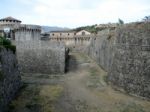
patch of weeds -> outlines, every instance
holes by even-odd
[[[4,47],[8,50],[9,48],[12,52],[13,50],[14,55],[16,52],[16,46],[12,45],[4,45]]]
[[[40,96],[36,95],[37,96],[32,96],[32,97],[25,105],[25,107],[31,110],[34,110],[36,106],[37,107],[42,107],[41,103],[42,99],[41,101]]]
[[[42,109],[43,111],[42,106],[43,105],[37,104],[28,104],[27,106],[26,104],[26,108],[27,108],[32,112],[43,112]],[[44,112],[45,112],[45,111],[44,110]]]
[[[76,111],[81,112],[87,112],[88,111],[88,107],[90,107],[85,103],[87,102],[78,100],[75,108],[76,108]]]
[[[54,85],[52,86],[46,85],[48,86],[43,86],[40,92],[40,96],[45,97],[52,101],[56,101],[57,99],[61,94],[63,90],[63,87],[59,85],[55,85],[54,87]]]
[[[100,76],[98,74],[97,70],[95,68],[91,68],[89,72],[90,72],[90,74],[88,78],[89,79],[86,84],[88,87],[95,88],[103,86],[102,85],[100,80]]]
[[[32,96],[31,100],[26,104],[26,108],[31,109],[29,110],[34,110],[34,111],[38,108],[35,108],[39,106],[40,108],[41,109],[45,112],[52,112],[52,110],[54,110],[53,102],[55,102],[57,100],[61,93],[63,89],[61,86],[55,85],[57,86],[43,85],[45,86],[40,86],[38,93],[39,94],[35,94],[34,92],[34,96]]]
[[[38,76],[36,77],[38,78],[49,78],[49,75],[40,75]]]
[[[20,92],[25,90],[28,86],[28,84],[24,83],[23,83],[20,88]]]
[[[2,46],[6,48],[8,50],[9,48],[12,52],[13,50],[14,55],[16,51],[16,46],[12,45],[10,40],[9,40],[4,37],[0,37],[0,46]],[[0,49],[1,49],[1,48],[0,47]]]
[[[123,108],[119,111],[122,112],[145,112],[142,107],[141,105],[138,105],[134,103],[130,103],[128,104],[124,107],[123,105]]]
[[[10,112],[20,112],[20,110],[22,110],[26,109],[30,111],[31,112],[52,112],[54,110],[54,106],[53,103],[58,99],[61,94],[61,93],[63,90],[62,86],[56,85],[36,85],[32,84],[30,85],[24,84],[22,87],[21,91],[17,98],[17,99],[14,100],[10,105],[10,110],[14,110]]]
[[[84,101],[78,100],[75,105],[75,108],[77,112],[103,112],[100,108],[96,107],[92,107],[85,102],[87,101]]]
[[[18,105],[16,101],[14,101],[10,103],[8,107],[9,107],[9,110],[15,110],[15,109],[17,106]]]
[[[104,82],[108,83],[108,76],[106,75],[104,76],[103,77]]]
[[[91,76],[96,76],[97,74],[97,70],[95,68],[91,68],[90,71],[89,71]]]
[[[17,111],[21,112],[18,110],[22,110],[25,109],[27,104],[29,103],[27,102],[31,102],[31,100],[37,93],[38,95],[37,91],[38,93],[37,87],[32,85],[24,84],[23,85],[20,89],[20,93],[17,95],[16,99],[11,102],[9,106],[9,110],[12,112],[19,112]]]

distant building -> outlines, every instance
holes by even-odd
[[[76,35],[81,36],[91,35],[91,33],[85,30],[81,30],[81,31],[76,32]]]
[[[68,30],[70,31],[51,31],[50,34],[50,41],[56,41],[63,42],[68,46],[74,46],[78,45],[76,46],[83,45],[88,45],[90,42],[91,37],[92,37],[91,33],[85,30],[83,30],[76,32],[78,31],[74,31]]]
[[[52,31],[48,33],[41,34],[41,26],[35,25],[21,24],[21,21],[12,17],[5,17],[7,18],[0,19],[0,36],[2,36],[11,39],[9,40],[22,41],[38,40],[55,41],[62,42],[69,46],[76,46],[83,45],[87,45],[89,44],[91,39],[94,36],[91,33],[85,30],[77,31],[67,30],[69,31]]]
[[[71,37],[80,36],[84,36],[91,35],[91,33],[85,30],[77,31],[79,32],[73,31],[69,31],[71,30],[67,31],[51,31],[50,34],[50,38],[51,38],[55,37],[53,38],[60,37],[64,37],[62,38],[66,37],[70,37],[71,39]]]
[[[56,37],[72,37],[77,34],[76,33],[75,31],[52,31],[51,30],[50,35],[51,38]]]
[[[12,38],[10,37],[14,38],[14,34],[15,36],[14,30],[16,26],[20,25],[21,21],[12,17],[5,17],[7,18],[0,19],[0,36],[5,36],[6,37],[7,35],[8,38]]]

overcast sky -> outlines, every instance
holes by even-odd
[[[40,25],[57,26],[73,28],[75,27],[88,25],[105,23],[112,22],[117,22],[119,17],[120,18],[126,22],[130,22],[137,21],[141,20],[144,16],[150,15],[150,0],[0,0],[0,18],[11,16],[21,20],[23,24],[36,24]]]

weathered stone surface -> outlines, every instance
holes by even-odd
[[[117,30],[102,30],[102,31],[98,33],[98,36],[92,39],[91,43],[88,47],[86,51],[86,53],[96,61],[102,68],[108,72],[108,78],[110,82],[114,85],[124,89],[128,93],[144,97],[150,98],[150,23],[132,23],[130,24],[118,26]]]
[[[18,65],[15,54],[13,54],[13,52],[9,50],[4,49],[6,48],[1,48],[0,55],[0,112],[1,112],[6,108],[8,103],[13,99],[16,93],[21,86],[21,79],[20,72],[18,70]]]
[[[133,24],[125,25],[118,28],[117,33],[116,32],[117,36],[115,47],[115,54],[113,59],[113,63],[110,71],[109,72],[109,79],[111,83],[118,86],[122,88],[129,93],[138,95],[144,97],[150,98],[150,23],[135,23]]]
[[[66,51],[65,47],[63,43],[56,42],[44,41],[38,40],[40,41],[16,41],[17,51],[17,55],[19,66],[21,71],[27,73],[64,73],[65,71],[65,63]]]
[[[98,35],[92,38],[91,43],[88,47],[87,46],[86,52],[88,55],[89,56],[97,62],[104,70],[109,71],[110,66],[112,62],[112,58],[114,53],[113,50],[113,45],[115,37],[115,30],[105,29],[107,30],[104,30],[100,31]]]

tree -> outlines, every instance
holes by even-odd
[[[119,24],[124,24],[124,21],[119,18],[118,21]]]
[[[142,20],[145,22],[150,22],[150,16],[145,16]]]

